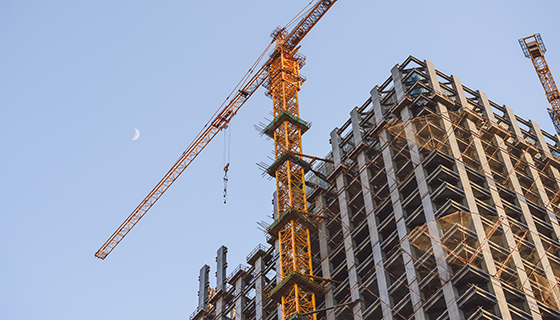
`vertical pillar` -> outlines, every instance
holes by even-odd
[[[505,148],[498,148],[498,149],[506,170],[509,174],[509,178],[513,188],[517,196],[518,203],[528,228],[533,232],[538,232],[525,197],[523,196],[523,192],[513,165],[511,161],[510,157],[504,149]],[[539,237],[531,237],[535,246],[537,252],[546,274],[547,278],[552,279],[556,279],[551,274],[550,264],[543,245]],[[510,130],[512,130],[518,140],[525,141],[512,109],[504,105],[506,117],[510,122]],[[497,144],[500,146],[505,145],[502,137],[496,136]],[[525,152],[525,160],[530,162],[528,163],[534,165],[530,156]],[[557,301],[558,304],[558,297],[556,297]]]
[[[321,219],[319,226],[318,238],[319,242],[319,246],[321,261],[321,269],[324,277],[330,280],[332,268],[331,267],[330,256],[329,256],[331,249],[328,244],[330,234],[327,228],[327,219]],[[325,308],[331,308],[335,306],[334,301],[332,285],[327,283],[326,290],[324,297],[325,301]],[[326,202],[322,194],[317,197],[316,201],[316,208],[326,208]],[[327,320],[335,320],[335,310],[331,309],[330,311],[327,311]],[[318,211],[316,214],[320,214]]]
[[[443,286],[442,288],[449,318],[452,319],[460,319],[460,314],[456,299],[455,292],[452,283],[450,282],[451,276],[448,270],[450,270],[446,261],[446,254],[441,245],[440,233],[437,227],[433,222],[435,221],[435,209],[432,203],[424,169],[421,165],[421,160],[417,144],[411,141],[415,141],[414,132],[417,129],[408,125],[405,129],[405,134],[407,138],[411,159],[414,165],[414,172],[423,209],[431,240],[431,244],[437,265],[437,271],[442,281]],[[401,117],[403,121],[411,120],[411,113],[408,107],[401,110]]]
[[[477,93],[479,97],[479,106],[481,106],[483,110],[483,113],[486,119],[492,123],[496,123],[496,119],[494,113],[488,100],[487,95],[483,92],[479,90],[478,89]],[[464,93],[461,86],[460,91]]]
[[[510,178],[515,192],[517,193],[518,199],[528,226],[532,230],[537,230],[533,220],[529,209],[516,173],[508,155],[507,157],[504,157],[504,161],[507,170],[510,174]],[[534,179],[544,204],[549,202],[546,193],[543,188],[539,175],[535,168],[534,162],[531,155],[527,151],[524,155],[524,159],[529,165],[529,175]],[[506,116],[510,122],[510,127],[514,132],[518,140],[525,141],[515,115],[512,109],[506,106]],[[549,206],[547,209],[551,223],[557,236],[560,236],[560,227],[556,216]],[[551,172],[558,182],[560,178],[557,169],[553,168]],[[536,244],[538,252],[540,247],[544,250],[540,239],[536,239]],[[549,264],[546,256],[541,255],[543,251],[540,251],[539,255],[544,261],[540,260],[544,263]],[[537,131],[542,135],[540,128],[534,123],[533,131]],[[545,146],[544,137],[542,137],[542,142]],[[548,146],[545,149],[549,151]],[[548,272],[546,277],[549,277]]]
[[[397,101],[401,101],[405,96],[405,88],[402,82],[402,75],[399,68],[399,65],[395,65],[391,70],[391,73],[395,90],[396,98],[397,96]]]
[[[209,293],[209,272],[210,268],[208,265],[204,265],[200,270],[199,281],[198,304],[198,308],[201,309],[206,309],[207,305],[207,301]]]
[[[343,171],[336,178],[336,185],[339,196],[338,197],[344,243],[351,297],[352,301],[357,301],[353,306],[354,319],[363,319],[364,306],[359,289],[359,281],[356,269],[357,264],[354,249],[354,242],[351,232],[353,227],[350,221],[351,219],[352,213],[348,203],[349,196],[346,190],[347,184]],[[340,163],[340,150],[339,143],[340,139],[336,129],[331,132],[331,141],[333,152],[333,158]]]
[[[448,110],[444,105],[438,102],[437,105],[437,111],[442,114],[442,123],[444,131],[447,132],[449,144],[453,158],[456,158],[455,162],[460,179],[465,195],[465,199],[470,212],[475,213],[479,212],[466,169],[465,164],[457,159],[460,159],[461,154],[453,128],[453,124],[449,121]],[[491,274],[496,274],[496,268],[494,262],[488,243],[484,240],[486,236],[482,222],[479,216],[475,214],[472,217],[475,231],[479,241],[482,245],[481,251],[483,255],[486,269]],[[497,299],[498,308],[503,319],[511,320],[512,318],[508,308],[503,289],[499,280],[491,276],[490,289],[495,295]],[[426,63],[428,74],[432,75],[436,74],[433,64]],[[430,83],[439,87],[439,83],[436,78],[430,77]],[[454,85],[456,90],[458,88],[462,89],[461,83],[457,81]],[[468,105],[462,105],[463,108],[468,108]]]
[[[375,267],[375,273],[377,277],[379,296],[381,303],[383,318],[387,320],[392,319],[392,311],[390,307],[390,303],[386,273],[382,267],[383,254],[381,249],[379,231],[378,233],[377,223],[374,212],[374,201],[371,193],[372,187],[370,183],[371,176],[364,151],[362,151],[357,155],[358,166],[360,174],[360,181],[362,185],[362,194],[363,194],[370,241],[372,248],[373,256]],[[362,131],[360,127],[359,118],[356,107],[351,113],[354,140],[357,147],[362,141]]]
[[[504,106],[505,112],[505,116],[510,122],[510,130],[513,130],[513,132],[515,136],[518,141],[525,141],[525,140],[522,133],[518,123],[516,117],[511,108],[505,105]]]
[[[500,195],[492,174],[484,148],[480,139],[476,134],[478,130],[472,120],[467,119],[467,128],[473,135],[473,144],[475,148],[478,159],[482,166],[482,170],[485,176],[494,206],[498,215],[501,219],[504,235],[506,241],[507,249],[512,251],[511,256],[515,266],[523,266],[523,262],[518,250],[516,241],[509,222],[509,218],[505,212]],[[522,285],[522,291],[525,293],[527,302],[529,306],[530,312],[533,319],[540,319],[542,318],[538,311],[538,305],[536,301],[526,273],[523,267],[521,267],[516,270]],[[491,122],[495,122],[495,118],[493,112],[489,109],[490,105],[485,94],[479,91],[479,105],[483,108],[485,117]]]
[[[549,199],[544,189],[544,187],[540,178],[536,179],[537,175],[536,169],[532,174],[535,178],[535,183],[537,183],[537,187],[545,205],[547,209],[549,217],[553,226],[557,237],[560,238],[560,229],[558,226],[558,220],[551,207],[550,204],[551,199]],[[541,130],[538,124],[532,120],[530,120],[532,131],[537,138],[537,142],[543,153],[545,158],[552,158],[553,156]],[[560,173],[558,169],[553,166],[548,167],[549,173],[541,173],[544,174],[549,174],[556,182],[558,188],[560,189]]]
[[[228,247],[222,246],[218,249],[216,258],[217,266],[216,276],[217,278],[216,289],[217,291],[222,290],[226,290],[226,280],[227,258],[227,248]]]
[[[255,284],[255,316],[256,320],[264,320],[266,316],[264,308],[265,303],[266,303],[265,299],[263,295],[263,290],[265,285],[264,278],[264,274],[265,264],[262,255],[256,259],[254,266],[256,275]]]
[[[276,275],[276,284],[280,284],[282,279],[281,274],[281,265],[280,258],[279,256],[276,260],[276,265],[275,267],[277,272]],[[277,318],[278,320],[282,320],[284,319],[283,314],[282,304],[279,303],[277,306],[277,313],[278,317]],[[280,253],[280,241],[276,239],[274,243],[275,247],[275,252],[279,255]]]
[[[408,233],[405,222],[395,171],[391,150],[387,143],[390,139],[389,134],[385,128],[379,134],[386,175],[390,192],[390,197],[393,209],[394,218],[396,222],[399,240],[401,240],[401,249],[404,251],[402,256],[405,267],[406,276],[410,291],[411,301],[413,306],[421,306],[421,296],[418,284],[416,280],[416,273],[411,259],[412,255],[411,245],[409,241],[406,237]],[[377,115],[383,115],[376,86],[375,86],[371,93],[374,112],[377,120]],[[419,307],[414,315],[416,320],[424,320],[426,319],[423,307]],[[398,300],[392,303],[397,304]]]
[[[221,246],[218,250],[216,260],[217,264],[216,279],[216,289],[217,299],[215,304],[216,316],[215,320],[225,320],[225,308],[226,304],[223,293],[227,290],[226,284],[227,254],[227,247]]]
[[[426,72],[428,76],[429,85],[432,89],[434,93],[439,94],[441,94],[441,88],[438,80],[436,71],[433,64],[429,61],[425,60],[426,70]]]
[[[243,314],[243,307],[244,309],[246,303],[245,292],[245,281],[244,276],[239,276],[235,283],[235,306],[236,312],[235,319],[238,320],[243,320],[246,318]]]

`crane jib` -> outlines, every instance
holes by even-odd
[[[210,120],[164,177],[148,195],[95,254],[96,257],[103,259],[107,256],[155,203],[180,175],[220,131],[226,128],[233,117],[243,105],[261,85],[266,84],[268,77],[268,68],[274,58],[272,55],[249,80],[244,81],[241,89],[237,91],[231,100],[226,99],[226,103],[225,107],[221,109],[217,116]],[[321,0],[316,3],[308,12],[306,16],[299,22],[289,34],[285,43],[290,49],[295,49],[298,44],[337,0]],[[252,69],[248,74],[252,73]]]
[[[148,195],[95,254],[97,258],[104,259],[139,221],[145,214],[149,210],[180,175],[220,131],[226,127],[238,110],[247,100],[265,81],[267,77],[267,73],[265,69],[266,63],[245,85],[223,109],[211,124],[202,130],[164,177]]]

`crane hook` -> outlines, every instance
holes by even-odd
[[[223,169],[224,171],[224,179],[223,177],[224,185],[224,189],[223,194],[224,200],[224,204],[226,204],[227,200],[227,187],[228,177],[229,163],[227,163]]]

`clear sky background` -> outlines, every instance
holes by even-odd
[[[170,168],[270,41],[269,34],[277,26],[286,24],[309,0],[167,1],[4,1],[0,1],[0,184],[2,199],[0,218],[0,320],[42,319],[187,319],[197,305],[198,271],[205,263],[211,266],[211,286],[215,286],[215,255],[221,245],[228,246],[229,274],[264,237],[255,222],[269,221],[274,182],[262,177],[256,162],[271,162],[273,143],[260,136],[252,126],[270,117],[271,102],[260,88],[233,120],[228,204],[222,204],[224,137],[218,136],[104,262],[93,255]],[[559,0],[537,1],[379,1],[339,0],[301,44],[308,61],[302,72],[308,79],[300,93],[301,118],[315,124],[304,136],[304,153],[320,156],[329,153],[329,132],[346,121],[352,108],[365,102],[371,88],[390,76],[390,69],[411,55],[433,62],[437,70],[458,76],[465,86],[486,92],[491,101],[511,106],[520,117],[537,121],[545,131],[554,132],[545,109],[549,105],[530,60],[525,58],[516,39],[540,32],[548,49],[546,56],[553,73],[560,79]],[[141,132],[139,140],[131,141],[135,127]]]

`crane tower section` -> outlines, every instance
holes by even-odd
[[[544,89],[548,100],[552,108],[548,108],[549,114],[554,124],[557,133],[560,134],[560,94],[546,60],[544,56],[546,49],[539,33],[518,40],[526,57],[531,59]]]
[[[310,245],[310,225],[303,224],[307,211],[307,201],[305,189],[305,168],[309,165],[301,158],[302,148],[301,134],[308,129],[307,124],[299,118],[298,92],[304,79],[299,72],[304,63],[304,58],[285,46],[287,33],[284,29],[276,29],[272,35],[276,40],[276,49],[268,69],[269,79],[267,95],[272,99],[274,119],[265,131],[274,139],[275,162],[268,169],[269,174],[276,178],[276,201],[277,219],[268,231],[279,240],[280,266],[280,274],[282,282],[271,291],[271,297],[282,304],[284,319],[290,319],[293,315],[307,313],[315,311],[315,294],[319,292],[320,285],[308,277],[313,276],[312,259]],[[314,319],[315,315],[309,316]]]
[[[276,45],[269,61],[267,72],[269,76],[267,87],[267,95],[272,99],[274,120],[263,131],[274,140],[275,161],[268,169],[268,173],[276,179],[276,220],[268,229],[269,234],[278,240],[281,282],[268,293],[269,297],[282,304],[283,319],[290,319],[296,317],[307,319],[316,319],[316,294],[323,294],[323,286],[316,280],[324,280],[313,276],[311,244],[311,233],[315,230],[316,218],[308,214],[305,184],[305,172],[310,169],[310,165],[302,159],[302,135],[308,128],[308,124],[299,117],[298,91],[305,80],[300,74],[300,68],[304,66],[305,58],[297,53],[298,49],[297,44],[328,10],[336,1],[323,0],[318,2],[290,33],[284,28],[278,28],[270,35],[275,39]]]

